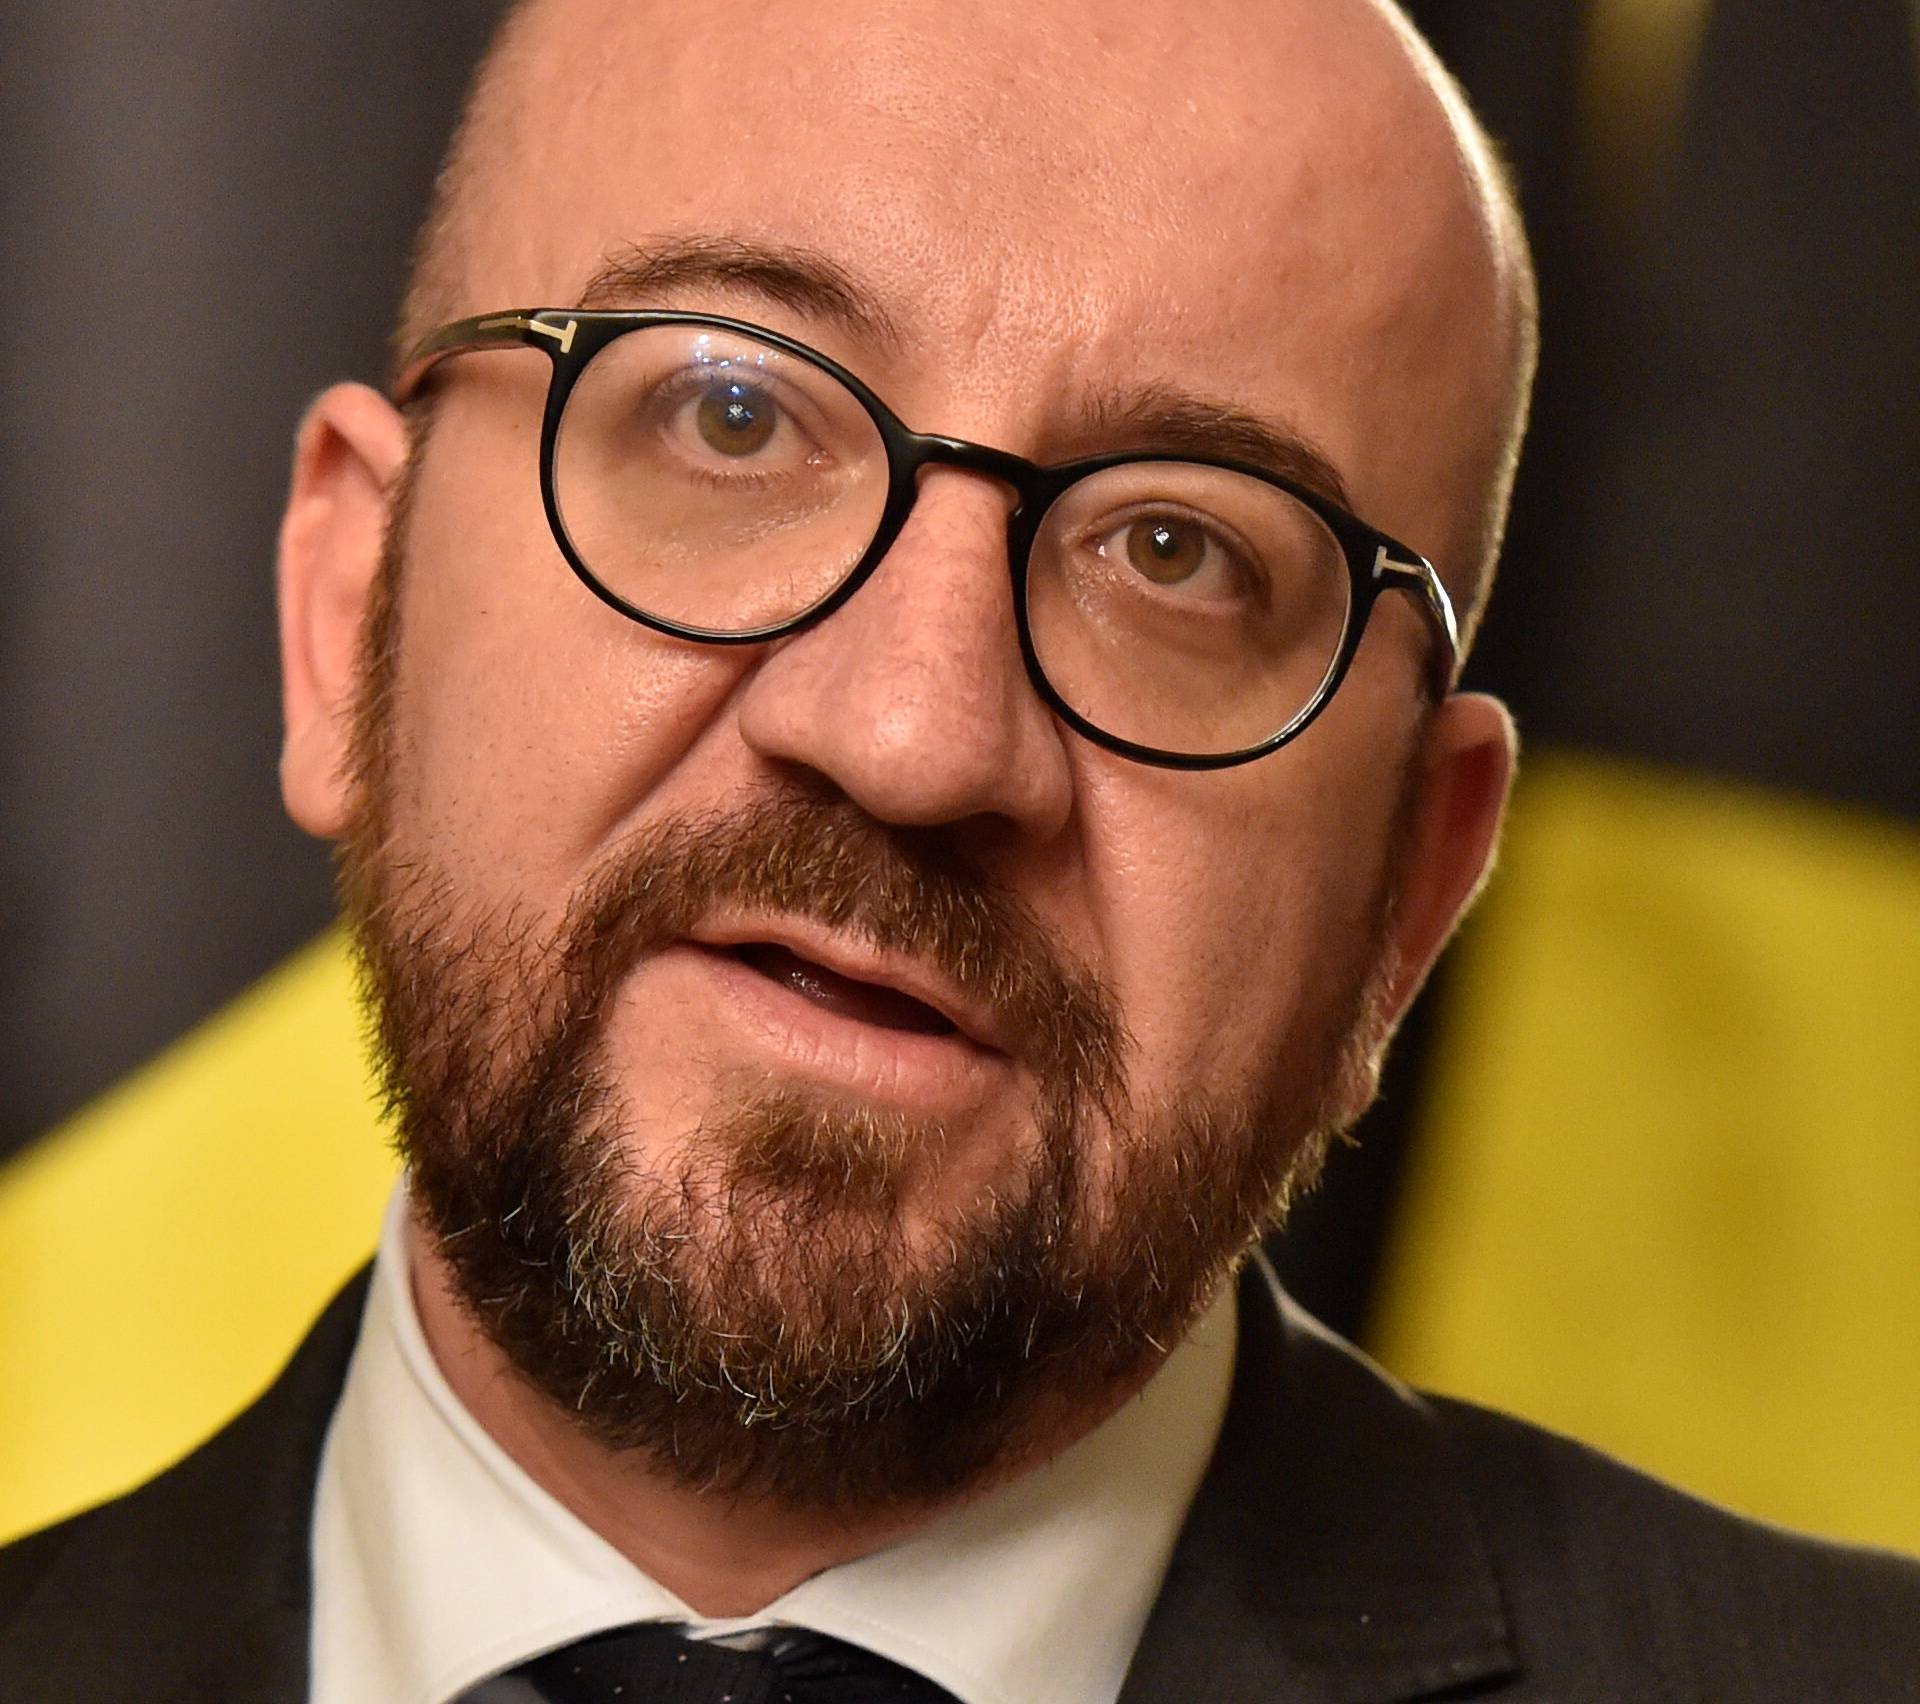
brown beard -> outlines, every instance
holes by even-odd
[[[825,783],[783,782],[725,815],[658,820],[618,845],[553,928],[531,932],[508,916],[478,914],[432,857],[404,852],[392,816],[401,500],[368,629],[355,753],[362,808],[342,852],[342,889],[375,1019],[377,1049],[415,1204],[443,1256],[461,1304],[530,1386],[609,1448],[639,1450],[687,1486],[843,1510],[940,1499],[1032,1449],[1069,1414],[1117,1396],[1184,1333],[1234,1262],[1318,1168],[1332,1121],[1349,1119],[1371,1089],[1383,1028],[1375,1014],[1385,881],[1372,939],[1251,1092],[1227,1097],[1193,1089],[1167,1107],[1145,1108],[1127,1094],[1124,1033],[1110,995],[937,830],[903,830],[877,822]],[[838,1102],[812,1088],[714,1085],[724,1109],[688,1132],[669,1160],[641,1165],[625,1137],[628,1095],[605,1057],[607,1011],[635,965],[721,908],[803,916],[925,962],[1000,1020],[1036,1085],[1030,1135],[980,1195],[906,1235],[915,1183],[948,1140],[938,1125]]]

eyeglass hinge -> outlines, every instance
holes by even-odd
[[[570,318],[562,328],[524,316],[508,315],[480,320],[478,328],[482,332],[505,327],[534,331],[554,339],[562,353],[569,353],[578,322]]]

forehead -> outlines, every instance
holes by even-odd
[[[1375,485],[1374,466],[1398,470],[1375,500],[1415,514],[1443,496],[1462,415],[1490,413],[1494,371],[1485,224],[1444,112],[1390,21],[1365,0],[1017,5],[985,0],[848,5],[725,4],[658,11],[613,0],[544,0],[522,12],[478,108],[461,269],[471,310],[570,302],[610,255],[630,244],[709,236],[808,248],[843,268],[900,332],[896,350],[844,350],[858,367],[885,357],[896,404],[940,409],[915,423],[1026,447],[1045,434],[1048,398],[1070,387],[1173,383],[1269,410],[1324,449],[1359,495]]]

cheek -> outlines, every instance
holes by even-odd
[[[697,742],[740,677],[742,658],[660,637],[605,606],[576,579],[551,539],[531,467],[525,479],[464,483],[447,470],[474,463],[476,446],[436,440],[416,501],[402,585],[396,711],[396,807],[402,828],[472,859],[475,899],[519,902],[546,890],[563,897],[612,834],[620,830]]]
[[[1138,1089],[1150,1093],[1197,1088],[1230,1093],[1243,1087],[1346,986],[1373,945],[1373,925],[1395,799],[1389,776],[1378,786],[1341,780],[1336,741],[1310,761],[1309,736],[1300,746],[1262,761],[1270,766],[1300,758],[1291,769],[1260,774],[1261,764],[1208,776],[1155,772],[1115,776],[1090,799],[1089,861],[1101,954],[1137,1048]]]

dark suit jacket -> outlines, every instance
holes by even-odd
[[[1296,1310],[1257,1261],[1242,1280],[1239,1358],[1223,1436],[1185,1527],[1120,1704],[1392,1704],[1419,1699],[1499,1699],[1508,1704],[1838,1704],[1920,1700],[1920,1563],[1794,1537],[1717,1511],[1570,1442],[1479,1408],[1412,1394]],[[354,1341],[365,1292],[364,1275],[336,1299],[273,1389],[210,1443],[136,1493],[0,1551],[0,1704],[302,1704],[307,1670],[310,1516],[320,1447]]]

